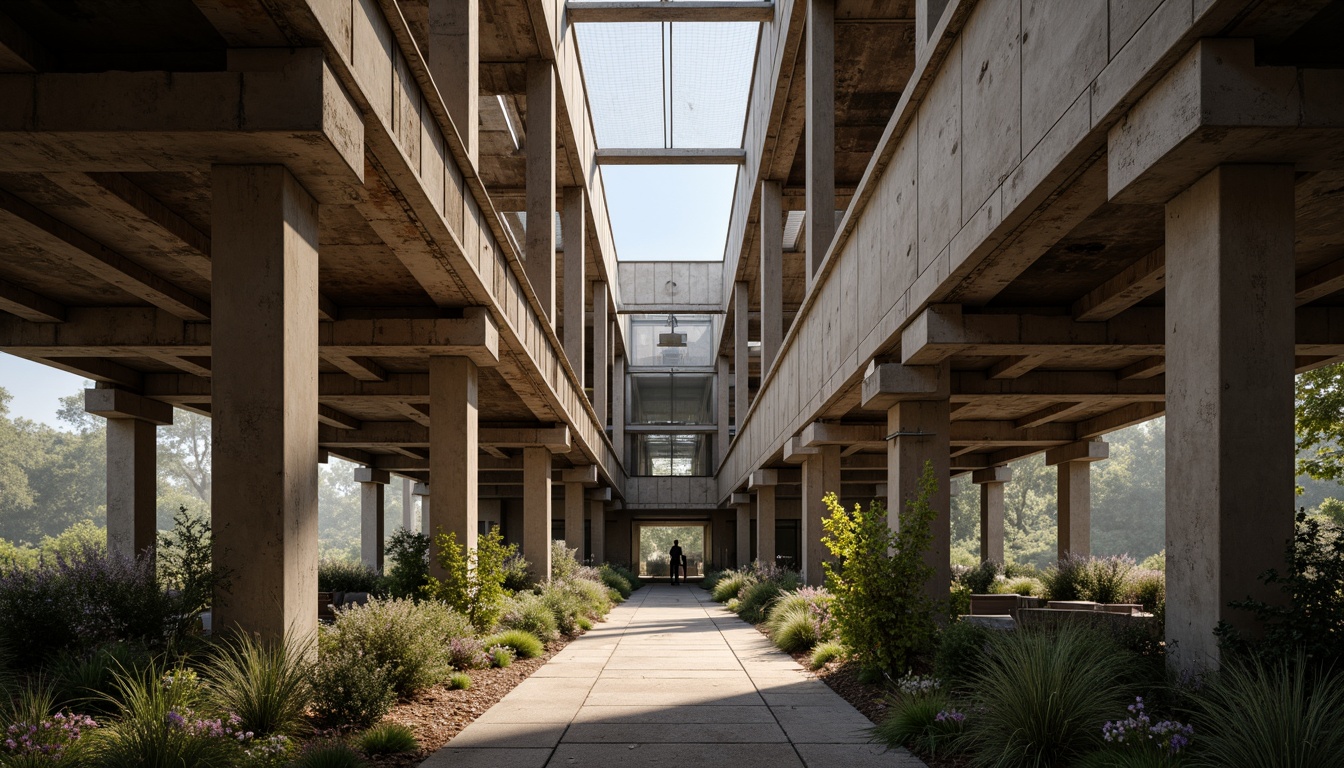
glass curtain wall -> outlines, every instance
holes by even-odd
[[[713,438],[717,422],[713,340],[715,316],[707,315],[643,315],[630,318],[627,431],[630,435],[633,474],[647,476],[706,476],[712,474]]]

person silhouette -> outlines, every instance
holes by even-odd
[[[679,541],[674,539],[673,545],[670,551],[671,579],[672,585],[677,585],[679,581],[678,577],[681,569],[682,557],[682,549],[679,545]]]
[[[681,563],[680,563],[683,582],[688,581],[688,558],[684,553],[681,557]]]

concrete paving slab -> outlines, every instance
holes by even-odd
[[[762,693],[761,696],[769,707],[776,708],[790,707],[799,708],[830,707],[851,706],[837,694],[780,694]]]
[[[580,710],[581,701],[559,706],[542,702],[526,702],[522,703],[512,702],[507,697],[477,718],[476,723],[490,722],[495,723],[569,723]]]
[[[563,738],[563,743],[668,743],[672,744],[697,743],[729,744],[736,743],[788,743],[784,731],[775,723],[712,723],[680,724],[660,723],[653,727],[648,724],[577,723],[570,725]]]
[[[846,768],[926,768],[924,763],[904,749],[887,750],[880,746],[869,744],[796,744],[795,748],[808,768],[835,768],[839,766]]]
[[[870,740],[868,731],[873,725],[868,719],[848,705],[845,709],[817,707],[793,708],[775,708],[770,711],[790,741],[796,744],[840,743],[855,744],[867,744]]]
[[[684,743],[672,748],[665,744],[639,742],[628,744],[561,744],[555,751],[548,766],[552,768],[567,766],[621,766],[625,768],[686,768],[691,765],[700,768],[803,768],[803,764],[789,743],[757,744],[710,744]]]
[[[668,724],[721,723],[751,723],[768,724],[776,722],[776,716],[765,706],[734,706],[688,705],[669,707],[662,705],[624,706],[598,706],[590,705],[582,707],[574,717],[573,723],[609,723],[657,725]]]
[[[544,768],[552,754],[552,749],[463,749],[446,747],[437,751],[421,764],[421,768]]]
[[[472,723],[449,742],[450,748],[505,749],[530,748],[552,748],[558,743],[568,727],[569,723],[514,723],[482,722],[478,720]]]

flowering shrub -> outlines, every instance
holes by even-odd
[[[909,673],[896,681],[896,689],[905,696],[919,695],[939,691],[942,687],[942,681],[932,676],[924,676]]]
[[[466,617],[441,603],[430,600],[417,603],[407,599],[371,600],[365,605],[356,605],[338,610],[334,624],[322,629],[319,640],[320,655],[340,654],[362,654],[371,662],[385,669],[395,695],[410,695],[434,685],[445,679],[452,670],[447,648],[454,638],[471,637],[474,633]]]
[[[491,657],[486,653],[485,645],[481,640],[471,637],[457,637],[450,640],[447,651],[449,663],[457,670],[476,669],[487,667],[491,665]]]
[[[1134,746],[1139,749],[1154,750],[1170,755],[1176,754],[1189,744],[1194,731],[1193,727],[1173,720],[1164,720],[1154,723],[1146,712],[1143,697],[1136,697],[1135,703],[1128,706],[1129,717],[1120,721],[1105,723],[1102,730],[1104,739],[1107,743]]]
[[[58,766],[75,759],[81,750],[81,739],[87,731],[97,728],[98,724],[90,717],[64,711],[29,722],[17,722],[9,725],[4,732],[4,737],[0,744],[0,763],[7,766],[29,764]]]
[[[954,708],[938,711],[938,714],[934,717],[936,723],[944,723],[960,725],[965,721],[966,716]]]
[[[364,728],[377,723],[391,708],[395,698],[390,674],[382,664],[359,648],[336,647],[323,653],[313,672],[314,716],[319,723],[329,727]]]

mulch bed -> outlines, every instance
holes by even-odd
[[[563,638],[547,644],[545,655],[532,659],[518,659],[508,668],[476,670],[468,671],[473,683],[468,690],[451,690],[441,684],[407,701],[398,702],[385,720],[396,722],[411,728],[420,744],[419,752],[373,758],[369,761],[374,765],[392,768],[406,768],[417,766],[431,754],[444,746],[454,737],[567,645],[573,638]]]

